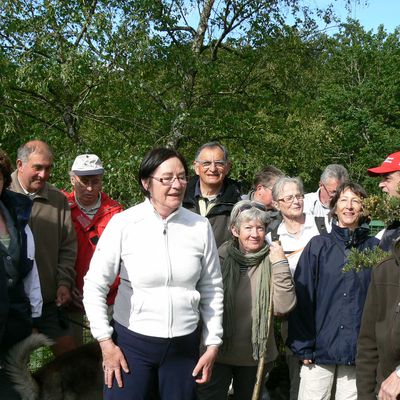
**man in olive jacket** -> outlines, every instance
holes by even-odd
[[[71,300],[71,292],[75,279],[76,237],[69,206],[66,197],[56,188],[48,182],[53,165],[53,155],[51,149],[45,142],[38,140],[33,140],[21,146],[17,153],[17,169],[12,175],[11,190],[27,195],[33,202],[29,224],[35,240],[36,258],[43,300],[42,316],[34,323],[37,329],[55,341],[53,348],[54,355],[59,355],[74,348],[75,343],[62,311],[61,306],[67,305]]]
[[[400,392],[400,238],[398,238],[392,247],[393,255],[384,260],[373,269],[372,276],[364,308],[357,349],[356,366],[356,377],[358,400],[373,400],[377,398],[387,400],[396,399]]]

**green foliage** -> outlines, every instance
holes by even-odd
[[[3,0],[0,5],[0,69],[0,146],[14,158],[18,146],[31,138],[44,139],[55,148],[56,163],[51,181],[61,188],[68,188],[68,170],[76,155],[83,152],[96,152],[106,164],[105,191],[128,206],[141,199],[136,178],[138,166],[145,152],[154,146],[169,145],[178,149],[191,161],[198,146],[210,140],[219,140],[228,147],[233,162],[232,177],[243,182],[244,190],[248,189],[255,172],[266,164],[273,164],[292,175],[301,175],[307,190],[314,190],[324,166],[331,163],[342,163],[349,169],[351,176],[373,192],[377,192],[376,180],[366,177],[366,168],[377,164],[400,143],[400,98],[399,94],[400,38],[397,31],[389,35],[382,29],[375,33],[367,32],[354,20],[341,25],[334,37],[321,33],[317,22],[338,23],[331,9],[311,10],[301,0],[269,1],[132,0],[99,1],[23,0]],[[292,27],[286,24],[288,13],[294,17]]]
[[[383,195],[376,195],[370,196],[364,200],[364,206],[373,219],[377,219],[383,221],[387,225],[391,222],[395,220],[400,220],[400,198],[389,196],[385,194]]]
[[[378,246],[373,249],[366,249],[362,251],[352,248],[347,258],[347,262],[343,268],[343,272],[346,273],[352,271],[358,272],[366,268],[371,268],[375,266],[390,255],[390,253],[384,251]]]

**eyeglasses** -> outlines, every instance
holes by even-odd
[[[196,162],[200,164],[204,169],[206,169],[210,168],[213,163],[217,169],[222,169],[226,166],[227,162],[228,161],[222,160],[211,161],[205,160],[196,160]]]
[[[330,197],[334,197],[336,195],[337,191],[335,190],[333,190],[329,191],[325,185],[325,184],[321,182],[321,184],[327,193]]]
[[[86,178],[82,177],[78,178],[75,175],[75,178],[78,184],[85,187],[96,187],[102,184],[102,179],[100,178],[92,178],[94,179]]]
[[[240,207],[238,211],[238,213],[255,208],[261,211],[267,212],[265,211],[267,211],[266,207],[262,204],[257,202],[250,202],[252,203],[247,203]]]
[[[299,202],[304,200],[304,195],[302,194],[297,194],[295,195],[289,195],[282,198],[278,199],[278,201],[281,201],[285,203],[289,204],[293,203],[296,198]]]
[[[176,179],[177,180],[178,180],[181,185],[186,185],[188,182],[188,177],[186,176],[174,176],[162,178],[159,178],[154,176],[150,176],[150,178],[151,178],[158,181],[164,186],[172,186]]]

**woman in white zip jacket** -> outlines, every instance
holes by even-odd
[[[99,341],[102,350],[105,385],[104,398],[129,400],[150,399],[157,395],[162,399],[187,400],[196,399],[196,383],[205,383],[210,379],[212,366],[221,343],[222,329],[223,291],[219,260],[213,233],[208,220],[181,207],[187,181],[188,168],[184,158],[173,149],[159,148],[147,153],[141,164],[139,172],[139,183],[147,199],[142,203],[114,216],[107,226],[98,243],[87,274],[84,280],[84,305],[93,336]],[[109,288],[119,273],[121,280],[114,306],[112,321],[108,321],[106,298]],[[199,358],[200,339],[207,348],[206,352]]]

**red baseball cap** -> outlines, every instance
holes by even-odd
[[[383,175],[397,171],[400,171],[400,151],[391,154],[384,160],[380,166],[368,169],[368,174],[371,176]]]

